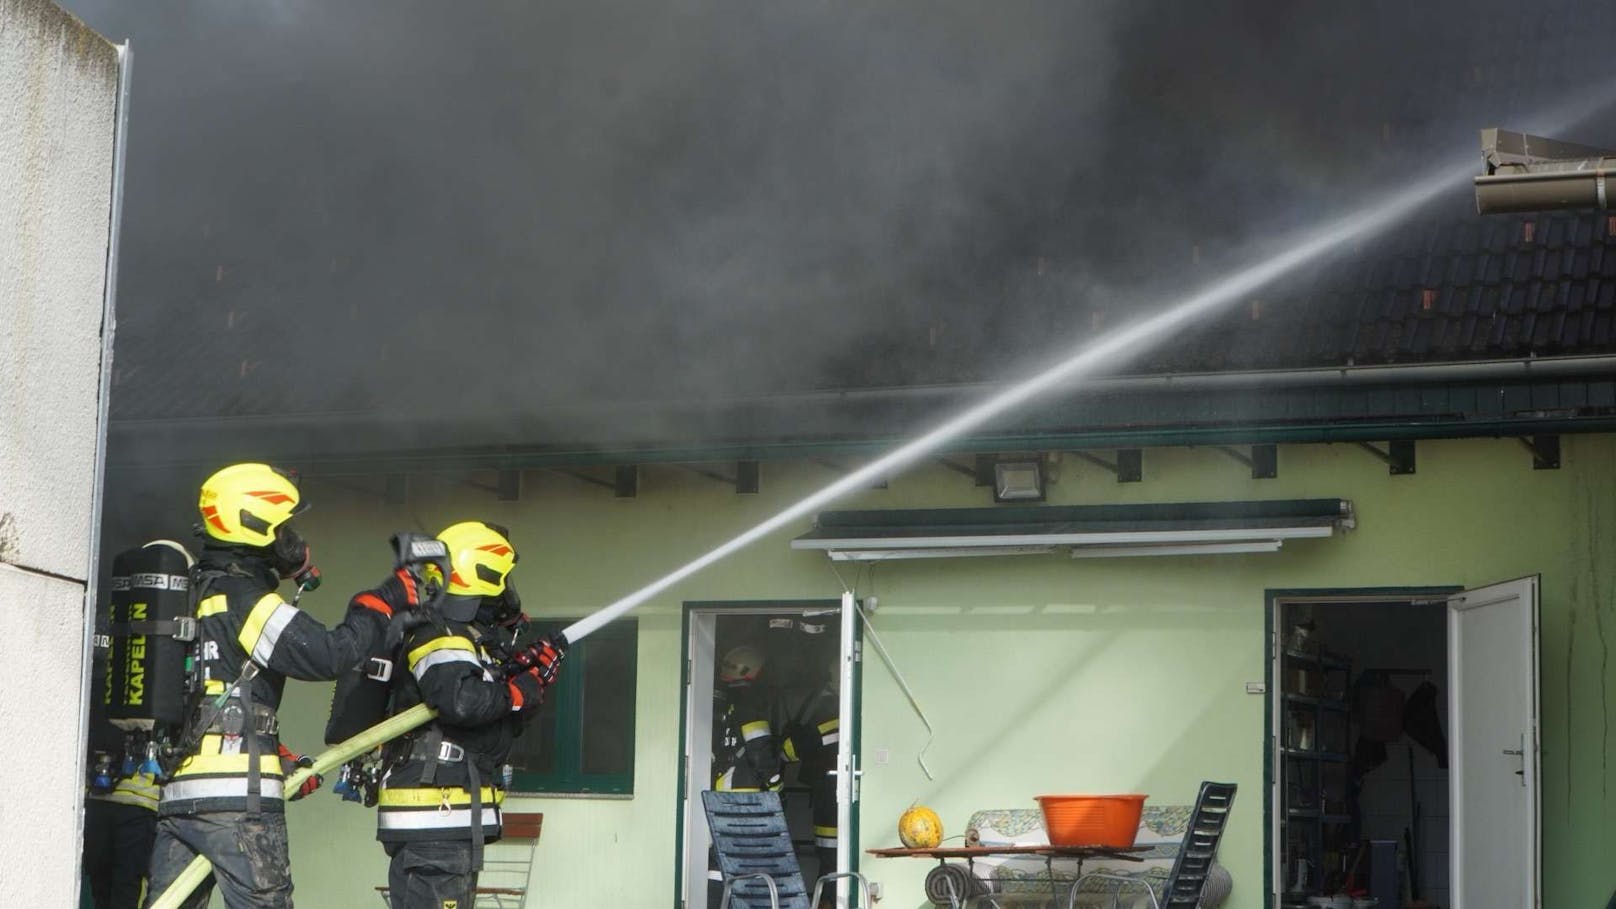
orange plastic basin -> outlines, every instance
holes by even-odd
[[[1110,795],[1048,795],[1035,797],[1042,810],[1049,840],[1052,845],[1129,847],[1134,845],[1146,795],[1136,794]]]

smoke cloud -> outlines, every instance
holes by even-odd
[[[397,414],[518,412],[556,404],[748,396],[797,390],[985,380],[1138,315],[1140,308],[1428,163],[1474,148],[1477,127],[1506,124],[1609,73],[1595,37],[1611,12],[1560,0],[1523,7],[1498,0],[1308,4],[1267,0],[1008,3],[918,2],[464,4],[69,0],[94,27],[136,46],[114,409],[118,419],[375,410]],[[1173,352],[1138,368],[1171,367]],[[1570,137],[1598,143],[1611,129]]]

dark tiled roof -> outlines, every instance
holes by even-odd
[[[1430,217],[1391,232],[1371,249],[1319,270],[1314,276],[1255,293],[1250,301],[1152,359],[1150,365],[1161,372],[1434,362],[1616,352],[1616,218],[1591,212],[1480,218],[1469,212],[1462,221]]]

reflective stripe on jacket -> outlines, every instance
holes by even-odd
[[[715,688],[712,753],[713,789],[732,791],[757,791],[763,789],[778,789],[780,784],[780,766],[777,739],[768,717],[769,711],[761,691],[749,683],[737,683]]]
[[[279,706],[286,678],[328,682],[359,661],[386,629],[386,618],[372,609],[350,606],[342,623],[330,629],[278,596],[279,577],[266,560],[240,551],[206,547],[198,564],[196,657],[203,684],[203,705],[211,705],[238,681],[249,662],[259,667],[256,675],[226,702],[225,711],[235,708],[245,734],[258,727],[256,740],[260,756],[258,794],[262,811],[283,811],[283,777],[273,713]],[[166,815],[219,811],[249,810],[249,742],[244,735],[222,735],[217,725],[227,717],[220,712],[214,725],[160,791],[159,812]],[[191,718],[194,723],[209,708],[204,706]]]
[[[524,714],[513,712],[507,683],[495,671],[495,663],[480,643],[484,633],[478,626],[442,619],[441,623],[415,628],[402,646],[406,671],[394,674],[393,707],[396,712],[424,702],[439,711],[437,719],[391,746],[378,804],[377,839],[386,842],[472,837],[474,824],[480,826],[485,839],[499,836],[504,793],[499,769],[506,759]],[[480,793],[480,815],[473,818],[470,788],[474,774]]]

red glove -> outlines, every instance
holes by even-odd
[[[508,665],[509,671],[520,673],[524,671],[534,672],[541,683],[547,687],[555,682],[561,662],[565,655],[567,644],[564,637],[544,635],[539,640],[516,652]]]
[[[313,763],[313,759],[307,756],[297,754],[288,749],[284,744],[278,744],[278,752],[282,761],[283,771],[289,776],[296,768],[310,767]],[[299,787],[297,791],[288,796],[288,801],[295,801],[307,796],[317,790],[323,782],[323,777],[319,774],[311,774],[309,778]]]
[[[351,602],[351,606],[371,609],[389,618],[397,611],[410,610],[420,605],[420,586],[407,570],[401,568],[396,570],[374,589],[356,594]]]
[[[543,703],[544,690],[555,682],[566,648],[565,638],[546,635],[535,642],[516,652],[506,666],[506,670],[514,673],[508,681],[513,710],[532,709]]]

